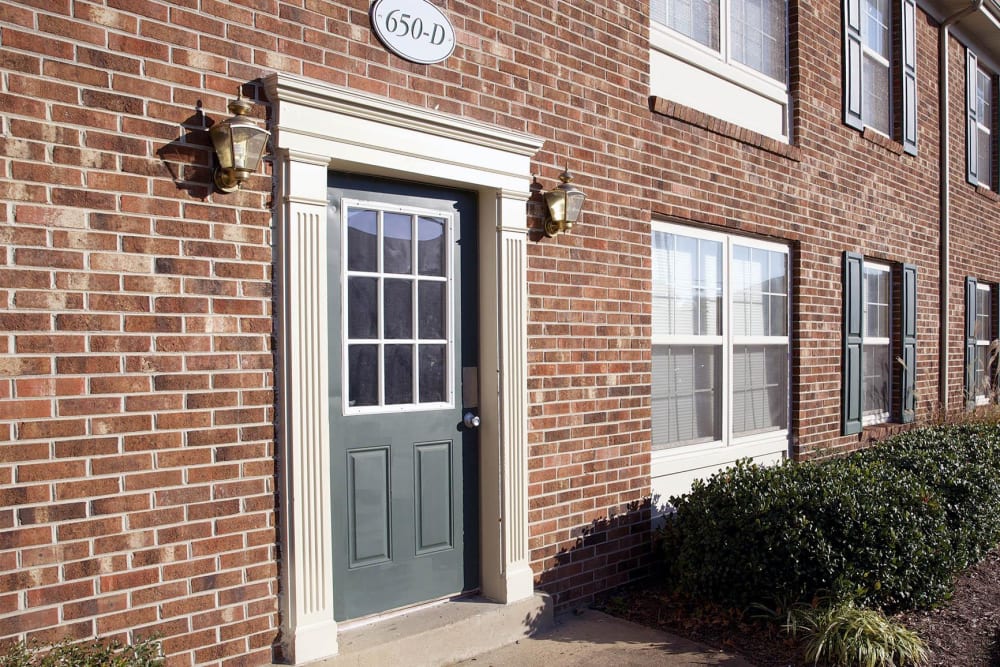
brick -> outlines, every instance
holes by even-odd
[[[56,354],[72,354],[85,352],[86,339],[79,335],[18,335],[15,339],[15,351],[19,354],[37,354],[41,353]]]
[[[145,415],[129,415],[131,416],[91,418],[90,422],[92,432],[99,435],[114,433],[126,433],[151,430],[153,424],[151,416]]]
[[[53,534],[52,529],[47,526],[21,528],[4,531],[0,531],[0,549],[4,550],[28,547],[48,544],[52,542]]]
[[[92,577],[107,573],[121,571],[128,565],[124,556],[105,556],[67,563],[63,567],[63,579],[67,581]],[[105,592],[102,587],[101,592]]]
[[[64,417],[71,416],[83,416],[97,414],[112,414],[121,412],[123,400],[119,397],[89,397],[85,398],[62,399],[57,402],[58,415]]]
[[[90,514],[95,517],[108,514],[114,514],[126,512],[134,512],[149,509],[151,505],[151,497],[148,493],[116,496],[96,499],[90,502]]]
[[[17,467],[17,481],[21,483],[77,478],[83,477],[86,473],[86,462],[82,460],[76,461],[62,460],[64,461],[48,461],[36,464],[22,464]]]
[[[118,453],[119,449],[118,439],[114,437],[99,438],[88,437],[75,440],[60,440],[55,445],[55,454],[57,458],[77,458],[81,457],[106,455]]]
[[[65,600],[79,599],[94,594],[94,581],[84,580],[55,586],[29,589],[27,593],[27,603],[29,607],[37,607],[60,603]]]
[[[138,549],[148,548],[155,543],[155,535],[150,531],[134,531],[125,533],[116,532],[103,537],[96,538],[93,542],[93,555],[111,554]],[[98,571],[104,573],[112,573],[125,571],[124,556],[107,556],[94,560],[103,568]],[[103,566],[110,563],[108,567]]]
[[[87,514],[87,504],[83,502],[77,502],[54,505],[49,505],[38,507],[28,507],[19,509],[17,513],[20,525],[28,525],[59,522],[85,518]]]
[[[115,494],[121,490],[118,479],[108,478],[106,479],[88,479],[90,480],[57,483],[55,487],[55,497],[59,500],[96,497]]]
[[[19,399],[15,400],[0,400],[0,420],[28,419],[29,418],[44,418],[52,416],[52,402],[48,400],[28,400]]]
[[[19,378],[14,381],[14,394],[19,397],[24,398],[50,396],[73,396],[83,394],[86,388],[86,384],[84,378],[49,378]]]
[[[151,470],[153,462],[151,457],[147,454],[132,454],[101,458],[96,458],[91,461],[91,473],[95,475],[108,475],[126,472],[133,472]]]
[[[111,595],[69,602],[63,605],[64,618],[68,620],[97,616],[106,616],[126,610],[128,606],[128,596],[125,592]],[[102,633],[108,631],[104,629]]]
[[[118,517],[105,517],[66,524],[62,524],[57,527],[57,539],[61,541],[67,541],[78,539],[92,538],[122,532],[122,519]]]

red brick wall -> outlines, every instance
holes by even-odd
[[[210,195],[204,179],[209,172],[205,115],[219,120],[246,72],[228,73],[230,44],[222,37],[225,17],[247,20],[252,11],[216,2],[221,20],[197,19],[190,12],[158,2],[91,3],[55,0],[29,3],[0,2],[0,239],[0,579],[0,639],[106,636],[127,640],[159,633],[174,664],[217,662],[226,656],[249,655],[258,663],[268,661],[277,626],[271,318],[270,183],[260,175],[247,191],[229,196]]]
[[[952,138],[950,161],[952,227],[951,246],[951,269],[952,277],[949,310],[949,393],[959,407],[964,397],[963,369],[964,331],[965,314],[964,279],[972,276],[982,283],[1000,284],[1000,266],[996,260],[1000,255],[1000,239],[997,234],[997,225],[1000,220],[1000,198],[996,193],[982,186],[974,186],[967,181],[966,144],[966,48],[953,40],[949,54],[950,72],[950,125]]]
[[[446,64],[409,64],[386,52],[370,32],[366,2],[109,0],[107,5],[76,0],[0,1],[0,326],[0,639],[161,632],[173,663],[215,663],[244,653],[263,663],[277,634],[271,305],[271,184],[265,169],[239,194],[212,193],[206,127],[223,117],[238,86],[255,97],[255,80],[277,69],[533,134],[547,140],[533,167],[547,189],[567,162],[588,199],[583,219],[567,236],[532,240],[529,249],[529,440],[530,544],[537,580],[565,609],[640,573],[649,555],[650,218],[710,226],[786,241],[793,250],[793,448],[800,457],[827,455],[859,447],[860,439],[840,437],[841,251],[918,265],[918,417],[933,415],[937,398],[937,195],[936,26],[918,15],[919,156],[902,155],[899,145],[851,130],[841,123],[840,2],[790,3],[801,36],[793,40],[794,145],[782,147],[664,102],[649,108],[647,3],[438,2],[455,24],[459,46]],[[956,175],[955,274],[1000,280],[987,263],[979,221],[998,212],[996,201],[970,191]],[[952,285],[952,394],[961,387],[960,282]],[[956,110],[963,73],[952,75]]]

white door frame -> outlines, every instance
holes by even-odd
[[[327,297],[327,174],[330,169],[425,182],[477,191],[479,196],[480,466],[480,581],[484,596],[505,604],[533,595],[533,576],[529,562],[527,493],[526,204],[529,193],[531,159],[541,147],[542,139],[286,74],[271,74],[264,83],[272,107],[274,163],[277,185],[275,219],[278,440],[282,649],[285,659],[298,664],[337,654],[333,601],[331,497]]]

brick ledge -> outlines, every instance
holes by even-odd
[[[802,161],[801,150],[798,146],[791,145],[687,106],[658,96],[650,96],[650,109],[654,112],[696,126],[714,133],[795,161]]]
[[[982,185],[976,185],[976,193],[994,202],[1000,202],[1000,194],[993,190],[989,188]]]

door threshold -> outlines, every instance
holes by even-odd
[[[447,603],[472,598],[479,594],[478,590],[468,592],[451,594],[443,597],[397,608],[370,615],[338,622],[339,632],[345,632],[390,620],[404,615],[429,609]]]
[[[374,665],[406,665],[410,667],[438,667],[473,657],[519,640],[538,631],[551,627],[554,621],[552,598],[543,592],[536,592],[533,596],[510,604],[494,602],[478,596],[458,596],[349,622],[350,630],[344,630],[345,624],[338,624],[338,655],[313,663],[314,667],[370,667]]]

